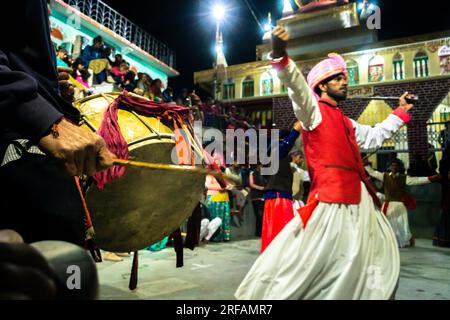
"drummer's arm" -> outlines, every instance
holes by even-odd
[[[36,141],[43,137],[53,124],[61,119],[63,115],[38,93],[38,86],[35,80],[29,75],[23,72],[14,70],[11,66],[7,54],[0,49],[0,116],[5,123],[16,124],[17,127],[26,138]]]

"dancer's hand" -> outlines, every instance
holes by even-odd
[[[275,59],[283,57],[286,53],[286,50],[289,38],[289,34],[283,27],[279,26],[276,26],[272,32],[272,58]]]
[[[441,182],[442,179],[440,174],[439,174],[429,177],[430,182],[432,183]]]
[[[406,98],[413,97],[413,95],[412,95],[407,92],[405,92],[400,98],[399,103],[399,107],[405,110],[406,111],[408,111],[413,108],[413,104],[409,104],[406,100]]]

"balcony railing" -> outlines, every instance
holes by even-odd
[[[104,26],[137,46],[171,67],[175,68],[176,59],[175,52],[151,35],[133,23],[118,12],[101,1],[99,0],[61,0],[64,2],[78,10]]]

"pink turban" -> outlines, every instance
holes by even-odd
[[[329,53],[328,58],[323,60],[314,67],[313,68],[308,75],[307,80],[309,87],[314,91],[318,84],[327,79],[336,75],[341,74],[348,76],[348,74],[345,61],[341,56],[335,53]]]

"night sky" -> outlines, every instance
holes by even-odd
[[[213,5],[218,0],[154,0],[150,1],[102,0],[109,5],[173,49],[177,56],[177,63],[176,68],[182,75],[169,79],[169,85],[175,88],[176,92],[185,87],[193,90],[193,72],[211,68],[214,60],[214,49],[215,23],[211,16],[210,11]],[[382,12],[381,29],[379,33],[380,40],[395,38],[443,30],[450,30],[450,1],[428,1],[420,5],[416,2],[392,0],[377,0]],[[229,65],[254,61],[256,45],[261,44],[262,32],[253,17],[244,0],[221,0],[227,7],[227,17],[223,24],[225,54]],[[281,16],[282,0],[247,0],[260,21],[264,22],[267,18],[267,12],[271,12],[274,20]]]

